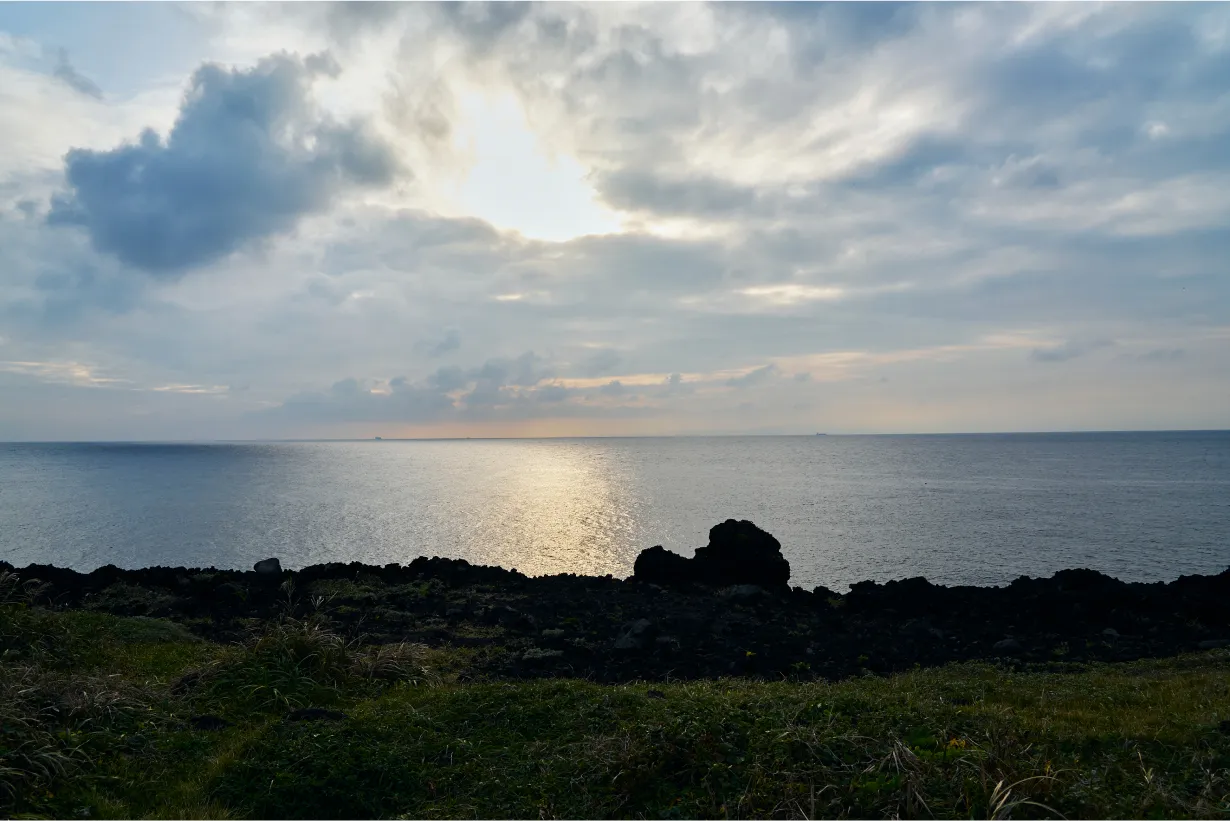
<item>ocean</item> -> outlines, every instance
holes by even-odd
[[[1128,581],[1170,580],[1184,574],[1222,572],[1230,563],[1230,431],[896,436],[797,436],[148,444],[0,444],[0,558],[13,564],[48,563],[87,571],[109,563],[128,568],[158,565],[243,568],[271,555],[291,569],[321,562],[407,563],[419,556],[445,556],[541,574],[630,575],[638,551],[659,544],[688,556],[707,541],[708,528],[726,518],[749,519],[778,538],[792,567],[791,584],[845,589],[852,582],[922,576],[941,584],[1002,585],[1021,575],[1044,576],[1068,567],[1089,567]]]

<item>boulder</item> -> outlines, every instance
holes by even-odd
[[[834,591],[824,586],[817,586],[810,592],[815,599],[816,606],[830,606],[830,600],[835,599],[840,599],[841,595]]]
[[[731,519],[711,528],[708,546],[696,549],[694,558],[689,559],[656,546],[642,552],[636,559],[633,577],[635,581],[675,587],[698,583],[719,587],[754,586],[777,592],[787,592],[790,572],[789,562],[782,556],[779,541],[749,521],[738,521]]]
[[[716,585],[756,585],[768,589],[782,589],[788,585],[790,573],[789,563],[781,554],[781,546],[778,540],[749,521],[728,519],[710,529],[709,544],[696,550],[694,561],[701,581]]]
[[[216,588],[216,595],[221,598],[225,599],[242,598],[246,598],[246,590],[240,585],[230,582],[224,582]]]
[[[1014,654],[1020,653],[1023,649],[1022,645],[1015,639],[1011,638],[1007,638],[994,644],[992,649],[997,652],[1003,653]]]
[[[254,569],[257,574],[263,576],[280,576],[282,572],[280,561],[276,558],[267,558],[267,559],[259,561],[254,564]]]
[[[660,545],[642,551],[634,562],[634,580],[665,586],[679,586],[689,584],[695,580],[692,562],[683,556],[666,550]]]
[[[642,648],[647,639],[656,637],[657,627],[651,620],[642,618],[628,624],[623,632],[615,641],[613,647],[618,650],[633,650]]]
[[[1124,583],[1114,578],[1087,568],[1064,569],[1055,573],[1050,580],[1052,584],[1062,591],[1083,593],[1115,591],[1125,587]]]

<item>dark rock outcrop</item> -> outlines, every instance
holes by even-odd
[[[606,682],[708,678],[735,674],[780,679],[831,679],[983,658],[1004,665],[1062,670],[1087,661],[1119,661],[1192,652],[1230,653],[1230,572],[1152,583],[1126,583],[1091,570],[1064,570],[1049,578],[1020,578],[1002,587],[940,586],[921,578],[855,584],[845,595],[826,588],[787,588],[788,569],[776,541],[749,523],[726,522],[711,532],[711,547],[690,560],[657,548],[641,553],[633,580],[565,574],[532,578],[510,570],[435,557],[381,567],[341,562],[285,571],[280,577],[293,582],[295,596],[251,570],[152,567],[127,571],[110,565],[86,574],[40,564],[16,569],[0,560],[0,571],[15,572],[18,583],[32,585],[34,606],[170,619],[203,638],[224,642],[249,640],[253,626],[287,616],[321,618],[346,639],[366,643],[411,642],[476,649],[459,678],[471,681],[563,676]],[[190,693],[200,676],[190,673],[173,686],[174,693]],[[732,566],[740,576],[728,582]]]
[[[280,561],[276,558],[268,558],[254,563],[254,571],[260,576],[268,577],[275,576],[280,576],[282,572]]]
[[[786,588],[790,574],[789,562],[781,555],[781,545],[777,539],[751,522],[729,519],[710,529],[708,546],[697,549],[694,557],[702,582],[715,585],[755,585],[770,590]]]
[[[675,587],[690,584],[696,579],[692,561],[678,554],[666,550],[659,545],[642,551],[635,560],[633,578],[637,581]]]
[[[779,541],[750,521],[729,519],[710,530],[708,545],[697,549],[691,560],[657,546],[641,552],[634,565],[634,581],[673,587],[700,584],[720,587],[752,585],[773,591],[786,592],[790,574],[789,562],[782,556]]]

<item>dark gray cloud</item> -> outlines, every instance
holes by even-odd
[[[71,64],[66,49],[59,49],[57,62],[53,75],[78,92],[87,96],[97,99],[102,99],[103,95],[101,88],[91,80],[78,72]]]
[[[471,378],[492,384],[497,388],[506,385],[518,387],[531,387],[554,376],[554,371],[546,362],[544,358],[530,350],[513,359],[503,358],[490,359],[482,366],[470,372]]]
[[[1099,339],[1097,340],[1070,340],[1059,345],[1048,348],[1033,349],[1030,354],[1030,358],[1036,362],[1051,363],[1065,362],[1085,355],[1096,350],[1111,346],[1115,344],[1114,340]]]
[[[725,384],[731,387],[741,388],[754,386],[762,383],[766,381],[776,373],[777,369],[776,365],[771,363],[755,369],[741,376],[728,379]]]
[[[303,59],[281,53],[263,60],[250,70],[230,70],[209,63],[196,71],[176,122],[165,141],[152,130],[143,131],[138,142],[106,151],[72,149],[64,161],[69,194],[54,198],[49,223],[85,227],[96,249],[155,275],[170,276],[225,256],[252,241],[291,230],[300,216],[326,208],[339,193],[353,186],[378,186],[392,183],[399,169],[391,149],[360,123],[339,124],[321,116],[309,99],[309,83],[319,75],[338,71],[328,56],[316,55]]]
[[[467,409],[491,408],[529,400],[539,391],[526,391],[553,377],[553,370],[543,358],[530,350],[515,358],[495,358],[487,360],[483,365],[466,371],[458,369],[440,369],[427,380],[432,386],[442,390],[456,390],[472,384],[473,388],[462,396],[462,402]],[[547,401],[558,401],[566,397],[566,393],[554,397],[558,394],[548,391],[539,397]]]
[[[478,46],[485,47],[526,18],[532,9],[532,3],[515,0],[504,2],[497,0],[489,0],[477,2],[446,2],[434,4],[434,8],[457,30],[463,33]]]
[[[517,357],[494,359],[468,371],[454,366],[440,368],[417,383],[402,376],[388,381],[386,389],[372,389],[376,384],[351,377],[335,382],[327,391],[301,393],[258,415],[308,423],[390,422],[421,423],[457,421],[525,420],[542,414],[587,415],[624,415],[624,409],[609,406],[595,410],[566,406],[570,399],[584,396],[585,392],[559,384],[541,384],[549,371],[543,358],[530,351]],[[446,394],[468,387],[473,387],[456,402]]]
[[[475,387],[462,397],[462,401],[467,409],[482,408],[490,408],[508,403],[514,394],[507,390],[495,380],[487,379],[480,379],[475,382]]]
[[[470,383],[470,379],[459,366],[446,366],[438,369],[427,378],[427,383],[438,390],[445,392],[457,390],[465,387]]]
[[[604,396],[608,396],[615,397],[623,395],[626,391],[625,386],[618,380],[613,380],[599,388],[599,393]]]
[[[564,386],[551,384],[552,385],[545,385],[535,389],[532,393],[534,399],[538,401],[549,403],[557,403],[566,400],[576,392]]]
[[[118,276],[111,272],[87,265],[65,268],[43,273],[35,281],[36,290],[42,300],[27,307],[46,330],[66,330],[96,311],[111,314],[125,314],[141,303],[142,289],[128,277]]]
[[[664,177],[643,169],[622,169],[599,176],[596,180],[596,190],[611,207],[626,210],[645,210],[661,214],[711,216],[719,214],[745,213],[756,205],[757,189],[735,185],[712,177],[675,178]]]
[[[374,393],[364,388],[354,379],[346,379],[334,384],[330,391],[323,393],[304,393],[293,396],[277,407],[260,413],[259,417],[278,419],[310,424],[331,424],[357,422],[386,422],[397,421],[427,423],[449,418],[457,409],[453,400],[439,391],[425,387],[408,384],[402,381],[392,385],[389,393]]]

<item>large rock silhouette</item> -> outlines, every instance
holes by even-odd
[[[696,549],[694,558],[689,559],[656,546],[641,552],[634,565],[633,580],[669,586],[679,586],[696,583],[718,586],[739,585],[757,585],[770,590],[782,590],[787,587],[790,574],[789,562],[782,556],[779,541],[750,521],[729,519],[710,529],[709,545]]]

